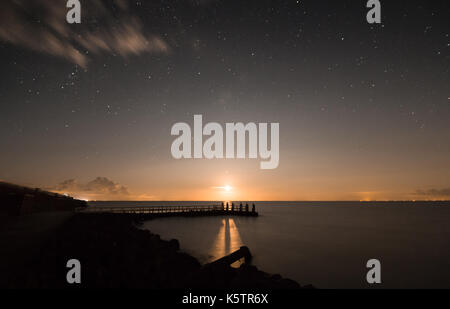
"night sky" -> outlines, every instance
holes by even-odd
[[[450,5],[448,1],[382,1],[382,24],[366,23],[366,1],[265,1],[213,1],[82,1],[82,24],[66,23],[66,1],[2,1],[0,5],[0,180],[67,193],[83,199],[138,200],[349,200],[450,199]],[[202,114],[205,122],[280,122],[280,164],[276,170],[260,170],[259,159],[175,160],[169,151],[174,138],[169,132],[175,122],[193,123],[193,114]]]

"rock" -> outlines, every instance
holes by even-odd
[[[32,288],[70,288],[66,281],[66,264],[68,256],[79,259],[84,270],[81,288],[117,288],[121,287],[138,288],[248,288],[288,289],[301,287],[295,281],[284,279],[279,275],[269,275],[259,270],[255,266],[244,264],[238,269],[233,268],[225,263],[219,263],[213,267],[202,266],[196,259],[185,253],[179,251],[180,247],[178,240],[174,239],[167,241],[161,240],[159,236],[137,228],[133,223],[133,217],[110,214],[77,214],[65,222],[57,232],[52,235],[30,263],[12,271],[14,277],[7,281],[9,287]]]
[[[180,247],[179,242],[177,239],[172,239],[169,241],[169,245],[174,251],[178,251]]]

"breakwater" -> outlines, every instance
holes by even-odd
[[[201,265],[196,259],[179,250],[179,244],[177,240],[166,241],[146,230],[140,229],[135,216],[115,214],[89,214],[79,213],[73,216],[67,222],[54,232],[28,264],[22,265],[16,269],[10,269],[5,281],[0,282],[0,286],[7,287],[48,288],[119,288],[247,288],[292,289],[301,288],[297,282],[274,275],[267,274],[246,263],[236,269],[225,263],[217,263],[214,267]],[[67,260],[77,258],[81,262],[82,282],[79,286],[66,283]]]

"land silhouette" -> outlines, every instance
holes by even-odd
[[[1,255],[2,275],[0,281],[0,287],[7,288],[120,288],[256,288],[279,289],[297,289],[301,287],[296,281],[265,273],[250,264],[251,254],[248,248],[242,248],[237,252],[212,263],[202,265],[193,257],[180,251],[178,240],[163,241],[160,236],[139,228],[143,216],[131,214],[81,213],[74,212],[81,207],[87,207],[85,202],[49,192],[4,183],[0,183],[2,230],[1,245],[6,253]],[[83,278],[80,285],[67,283],[66,276],[68,269],[65,264],[72,258],[80,260]],[[234,268],[229,265],[237,259],[245,257],[245,262],[238,268]]]

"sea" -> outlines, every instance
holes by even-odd
[[[319,288],[450,288],[450,202],[272,202],[255,202],[258,217],[225,216],[199,217],[169,217],[152,219],[143,223],[142,228],[160,235],[163,240],[179,239],[181,250],[195,257],[202,263],[208,263],[229,254],[243,246],[248,246],[253,256],[252,263],[261,270],[271,274],[278,274],[297,281],[301,285],[311,284]],[[91,202],[90,206],[142,206],[201,205],[218,204],[216,202]],[[373,259],[379,260],[380,266],[379,271],[381,283],[368,283],[367,274],[372,268],[367,262]]]

